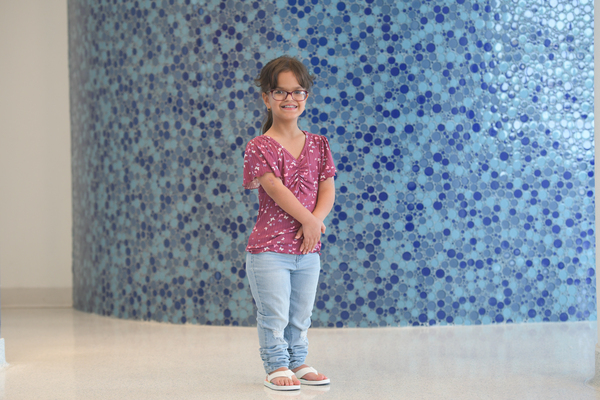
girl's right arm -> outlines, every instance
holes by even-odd
[[[257,179],[260,184],[268,195],[286,212],[302,224],[304,238],[301,249],[302,253],[306,254],[313,250],[318,243],[322,231],[324,227],[323,223],[301,204],[300,202],[288,188],[283,185],[282,181],[272,173],[266,173]]]

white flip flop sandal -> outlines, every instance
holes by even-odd
[[[292,385],[286,386],[276,385],[270,382],[275,378],[282,377],[291,378],[295,374],[290,370],[286,370],[282,371],[277,371],[269,374],[263,384],[270,389],[278,391],[285,391],[298,390],[302,387],[299,385]]]
[[[301,378],[304,376],[308,373],[313,373],[318,374],[317,370],[311,367],[305,367],[296,372],[295,373],[296,376],[301,383],[302,385],[315,386],[326,385],[330,383],[330,379],[329,378],[322,380],[316,381],[308,380]]]

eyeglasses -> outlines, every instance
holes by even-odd
[[[292,99],[296,101],[303,101],[307,99],[308,93],[306,90],[296,90],[289,92],[280,89],[270,90],[269,92],[274,100],[279,101],[283,101],[287,99],[288,95],[291,95]]]

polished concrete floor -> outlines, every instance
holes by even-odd
[[[255,328],[214,327],[127,321],[87,314],[69,309],[4,309],[2,313],[2,336],[5,340],[8,366],[0,369],[0,398],[11,399],[289,399],[430,399],[600,399],[600,392],[586,386],[583,382],[594,374],[594,349],[597,338],[596,323],[555,323],[458,327],[356,329],[312,329],[309,334],[311,342],[308,362],[331,378],[332,384],[323,390],[306,388],[284,395],[262,387],[263,374]]]

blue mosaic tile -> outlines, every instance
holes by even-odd
[[[593,2],[584,0],[494,1],[236,1],[121,1],[69,0],[69,47],[71,94],[74,227],[74,302],[77,309],[121,318],[221,325],[255,325],[255,312],[245,275],[244,250],[258,208],[256,194],[241,188],[244,145],[257,134],[265,111],[253,81],[263,64],[282,53],[297,57],[315,74],[316,83],[300,126],[328,137],[336,162],[338,196],[323,239],[322,270],[312,326],[339,327],[430,325],[595,320],[593,82]]]

